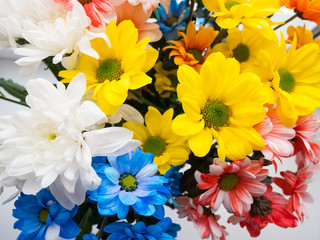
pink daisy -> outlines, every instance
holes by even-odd
[[[281,161],[281,157],[288,157],[294,154],[294,149],[293,145],[290,140],[295,137],[295,130],[287,127],[282,124],[281,123],[278,118],[275,109],[270,109],[272,110],[268,110],[267,114],[264,120],[260,123],[254,126],[254,127],[262,137],[265,143],[265,149],[261,151],[265,157],[273,162],[276,169],[277,169],[277,165],[275,161],[275,157]]]
[[[297,226],[298,220],[288,209],[288,201],[280,194],[272,191],[272,187],[268,183],[267,190],[263,196],[259,197],[254,197],[254,201],[251,207],[249,214],[245,217],[241,217],[234,215],[228,219],[228,223],[236,224],[240,223],[241,228],[246,227],[252,237],[258,237],[262,229],[267,226],[268,223],[273,223],[280,227],[285,228],[292,227],[292,228]]]
[[[296,132],[295,143],[295,151],[297,152],[296,161],[299,169],[303,168],[311,164],[315,164],[319,163],[320,153],[320,144],[311,141],[316,137],[316,133],[320,127],[320,119],[318,115],[313,114],[306,117],[302,117],[298,119],[296,126],[294,128]]]
[[[304,216],[308,217],[307,209],[302,201],[312,203],[313,199],[311,195],[306,191],[308,186],[307,184],[311,182],[315,172],[319,170],[319,165],[311,165],[301,169],[296,172],[296,173],[289,171],[282,172],[280,173],[283,178],[274,177],[272,181],[282,189],[284,194],[290,196],[289,201],[289,210],[296,213],[300,220],[303,222]]]
[[[212,213],[211,210],[202,206],[195,204],[192,199],[187,197],[182,196],[174,199],[178,205],[176,207],[178,211],[179,218],[187,217],[187,220],[193,222],[201,238],[207,238],[211,235],[212,240],[225,240],[228,234],[225,230],[224,226],[219,225],[217,221],[220,219],[220,216]]]
[[[194,202],[204,206],[210,205],[213,210],[216,211],[222,203],[227,210],[241,216],[247,214],[250,210],[250,206],[253,202],[252,196],[262,196],[267,189],[265,185],[259,182],[267,177],[268,173],[268,170],[262,169],[263,165],[262,161],[252,160],[252,161],[248,158],[243,159],[236,161],[231,164],[226,163],[217,158],[214,159],[214,164],[210,165],[210,174],[204,174],[197,171],[195,173],[196,182],[198,182],[197,187],[203,190],[208,190],[196,198]]]
[[[103,23],[107,23],[111,21],[116,19],[115,11],[113,5],[112,6],[113,1],[111,0],[54,0],[60,3],[64,6],[66,10],[71,11],[75,5],[81,3],[84,8],[87,15],[91,20],[91,25],[94,27],[98,27],[102,25]],[[122,3],[125,0],[121,0]]]

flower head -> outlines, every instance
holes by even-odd
[[[19,220],[14,223],[14,228],[22,231],[17,239],[24,239],[28,240],[35,239],[43,240],[48,239],[60,239],[59,237],[66,239],[74,239],[79,233],[79,229],[76,223],[71,219],[77,212],[78,208],[77,206],[70,210],[63,208],[55,199],[48,189],[44,189],[35,195],[27,195],[23,193],[18,198],[15,203],[15,208],[13,211],[13,216]]]
[[[197,171],[195,177],[198,183],[197,187],[206,191],[195,199],[195,202],[203,206],[210,205],[213,210],[216,211],[222,203],[227,210],[241,216],[247,214],[250,210],[250,206],[253,202],[253,197],[257,197],[263,195],[266,190],[266,186],[260,182],[268,175],[268,170],[262,168],[263,166],[261,162],[247,158],[240,160],[234,162],[230,165],[215,158],[214,160],[214,164],[210,165],[210,174],[204,174]]]
[[[139,148],[134,151],[117,157],[107,157],[110,164],[106,164],[106,157],[99,157],[93,160],[99,162],[94,165],[95,169],[102,180],[101,184],[98,189],[88,193],[89,195],[89,199],[98,202],[98,210],[101,215],[112,215],[117,214],[118,218],[122,219],[127,216],[130,205],[139,215],[149,216],[153,215],[158,218],[163,218],[164,213],[163,204],[167,202],[167,197],[163,191],[165,190],[163,184],[169,182],[166,178],[154,175],[158,170],[157,164],[152,163],[154,156],[150,153],[143,153]]]
[[[92,47],[99,53],[99,60],[84,54],[81,55],[77,64],[77,70],[62,71],[58,74],[64,78],[63,82],[69,82],[74,76],[80,72],[85,73],[87,80],[87,90],[92,88],[94,90],[93,99],[96,99],[98,105],[107,115],[111,115],[116,112],[117,108],[126,100],[129,89],[137,89],[151,82],[152,79],[144,73],[153,67],[157,59],[158,53],[154,48],[145,48],[149,40],[147,37],[138,42],[138,32],[133,23],[127,20],[122,22],[118,25],[113,21],[108,24],[106,32],[110,42],[110,47],[104,39],[98,38],[91,40]]]
[[[286,43],[292,44],[294,39],[295,34],[296,35],[297,41],[296,47],[297,49],[300,48],[305,45],[312,42],[317,44],[320,45],[320,39],[314,39],[312,31],[306,29],[305,24],[303,27],[299,26],[295,27],[293,26],[289,26],[287,29],[288,39],[287,37]]]

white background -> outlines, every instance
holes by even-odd
[[[263,240],[268,240],[272,239],[276,240],[280,239],[301,240],[301,239],[316,240],[320,240],[320,172],[316,176],[314,181],[309,185],[308,192],[311,193],[315,200],[313,204],[306,204],[310,217],[302,224],[300,223],[298,227],[293,229],[286,229],[280,228],[270,223],[262,232],[258,239]],[[18,75],[19,68],[14,63],[14,56],[8,51],[0,51],[0,77],[7,79],[11,79],[21,84],[25,84],[27,80],[34,78],[41,77],[45,78],[54,82],[55,80],[50,72],[44,70],[44,66],[40,67],[38,72],[30,77],[23,78]],[[12,209],[14,208],[13,201],[0,207],[0,240],[9,240],[16,239],[20,232],[17,230],[13,229],[13,225],[16,220],[12,215]],[[172,218],[174,222],[180,224],[182,228],[178,235],[178,240],[196,240],[200,238],[192,224],[185,219],[178,219],[176,212],[166,208],[166,215]],[[235,240],[251,239],[249,234],[246,229],[242,229],[239,225],[235,226],[226,223],[229,214],[221,207],[217,213],[223,216],[218,223],[226,226],[229,233],[228,239]],[[0,100],[0,115],[10,114],[18,110],[24,109],[23,106]],[[292,159],[284,159],[284,163],[280,170],[288,169],[294,171],[295,171],[295,165]],[[0,197],[0,202],[2,202],[10,196],[15,191],[12,189],[6,189],[4,193]],[[309,30],[315,25],[309,22],[305,22]],[[301,20],[296,20],[292,23],[295,25],[302,25]],[[283,18],[286,19],[290,17],[291,12],[284,10],[288,14]],[[270,168],[271,175],[274,176],[274,172],[272,168]]]

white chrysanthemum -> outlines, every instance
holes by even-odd
[[[132,140],[133,133],[125,128],[117,127],[112,127],[89,131],[91,126],[103,120],[107,121],[105,114],[91,101],[80,102],[86,88],[86,80],[84,74],[78,74],[70,83],[66,90],[63,84],[58,82],[56,88],[50,82],[43,79],[35,79],[28,82],[26,88],[29,94],[26,99],[27,104],[31,107],[30,111],[19,111],[10,118],[11,128],[0,131],[0,141],[4,147],[5,154],[0,153],[0,166],[5,168],[6,177],[23,181],[22,192],[29,194],[34,194],[42,188],[49,187],[55,198],[65,207],[69,209],[82,203],[85,198],[86,191],[96,189],[100,183],[100,179],[91,166],[92,156],[120,155],[130,151],[139,145],[139,141]]]

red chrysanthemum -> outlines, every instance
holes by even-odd
[[[210,165],[210,174],[204,174],[197,171],[195,177],[198,183],[197,187],[203,190],[208,190],[196,198],[195,197],[195,202],[203,206],[210,205],[213,210],[216,211],[222,203],[229,212],[233,212],[237,215],[246,215],[250,210],[250,206],[253,202],[252,196],[256,197],[263,195],[266,190],[266,186],[259,181],[263,180],[268,174],[268,170],[262,169],[263,163],[259,161],[247,158],[236,161],[230,164],[223,162],[217,158],[214,159],[214,164]]]

